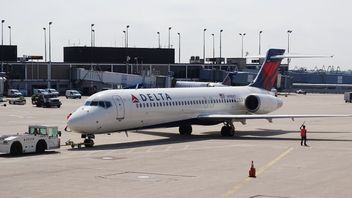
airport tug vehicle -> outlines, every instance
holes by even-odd
[[[0,137],[0,153],[15,155],[19,155],[23,153],[43,153],[47,150],[60,148],[60,140],[59,136],[61,136],[61,132],[59,131],[57,126],[35,125],[31,125],[28,127],[28,131],[23,134],[9,135],[4,135]]]

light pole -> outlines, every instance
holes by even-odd
[[[9,30],[9,44],[11,47],[11,26],[8,26]]]
[[[94,29],[93,31],[94,24],[91,24],[91,47],[93,47],[93,33]]]
[[[179,62],[180,64],[181,56],[181,34],[179,33],[177,33],[179,38]]]
[[[243,59],[243,53],[244,39],[244,35],[245,37],[246,33],[239,33],[239,34],[241,37],[242,42],[241,43],[241,56]]]
[[[49,22],[49,62],[51,62],[51,28],[52,22]]]
[[[288,37],[288,41],[287,52],[289,55],[290,51],[290,35],[292,32],[292,30],[288,30],[287,33]],[[287,62],[287,63],[289,67],[290,60],[288,57]]]
[[[259,56],[261,53],[261,35],[263,31],[259,31]]]
[[[158,38],[158,48],[161,48],[160,43],[160,32],[157,32]]]
[[[95,48],[95,29],[92,30],[93,36],[93,45]]]
[[[213,40],[213,59],[215,58],[215,37],[214,37],[216,35],[212,34],[212,40]],[[214,60],[213,60],[214,61]]]
[[[47,47],[46,42],[46,28],[45,27],[43,28],[44,34],[44,40],[45,54],[44,52],[45,56],[45,62],[47,62],[47,49],[46,45]]]
[[[172,27],[169,27],[168,30],[168,48],[172,47],[171,46],[170,41],[170,34]]]
[[[3,45],[3,24],[5,21],[6,20],[1,20],[1,45]]]
[[[203,63],[205,63],[205,46],[206,48],[205,43],[205,34],[207,29],[205,27],[203,30]]]
[[[128,30],[130,26],[128,24],[126,27],[126,48],[128,48]]]
[[[222,42],[221,38],[223,37],[221,37],[223,30],[222,28],[220,31],[220,51],[219,49],[220,53],[220,65],[222,61],[221,59],[222,55]]]
[[[125,49],[127,47],[126,36],[126,31],[125,30],[123,31],[124,35],[124,43]]]

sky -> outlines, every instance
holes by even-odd
[[[241,57],[241,37],[238,33],[246,33],[244,40],[244,52],[250,55],[259,55],[259,31],[264,31],[261,35],[262,55],[268,48],[280,48],[287,49],[288,41],[287,30],[292,30],[290,37],[290,53],[301,54],[319,54],[334,55],[334,58],[322,59],[295,59],[291,61],[290,69],[303,67],[310,69],[332,66],[347,70],[352,69],[351,57],[352,33],[352,11],[352,1],[346,0],[298,0],[292,1],[282,0],[161,0],[64,0],[0,0],[0,19],[5,20],[4,27],[4,44],[9,44],[9,26],[11,26],[12,44],[18,45],[18,56],[27,55],[44,55],[44,34],[43,27],[48,28],[49,21],[54,22],[51,26],[52,50],[52,61],[63,61],[63,46],[90,46],[91,39],[90,28],[94,24],[96,46],[111,47],[122,47],[124,43],[124,31],[129,24],[129,46],[153,48],[158,46],[158,39],[157,32],[160,32],[161,42],[162,47],[168,47],[168,27],[172,27],[171,32],[171,44],[175,51],[175,61],[178,62],[178,37],[177,33],[181,33],[181,62],[189,62],[190,56],[203,56],[203,29],[206,28],[206,57],[212,57],[213,51],[213,38],[211,34],[215,34],[215,56],[219,56],[220,47],[219,36],[222,28],[222,57]]]

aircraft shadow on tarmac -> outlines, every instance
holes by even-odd
[[[55,151],[49,150],[51,151],[46,151],[43,153],[25,153],[18,155],[4,154],[0,154],[0,158],[16,158],[27,157],[36,156],[51,155],[58,154],[61,152]]]
[[[199,134],[186,136],[175,133],[165,132],[148,131],[144,131],[130,132],[133,133],[137,133],[156,136],[163,137],[162,139],[148,140],[137,141],[131,142],[118,143],[99,145],[89,148],[81,147],[83,148],[68,149],[72,151],[97,150],[101,150],[124,149],[137,148],[153,146],[168,145],[183,143],[192,142],[212,140],[226,140],[230,141],[243,140],[263,140],[270,141],[274,140],[281,141],[296,141],[300,140],[299,133],[300,132],[294,131],[275,130],[269,129],[258,129],[258,131],[237,131],[237,134],[233,137],[222,137],[218,131],[206,132]],[[309,141],[315,141],[338,142],[352,142],[352,140],[344,139],[337,139],[309,138]],[[279,135],[287,134],[288,133],[297,133],[297,138],[273,137]],[[326,132],[321,132],[315,131],[311,133],[328,133]],[[333,133],[349,133],[347,132],[330,132]]]

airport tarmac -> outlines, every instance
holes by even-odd
[[[272,123],[262,120],[249,120],[246,125],[235,123],[238,136],[229,138],[221,137],[219,131],[222,125],[210,126],[193,126],[193,135],[188,137],[178,135],[178,128],[165,128],[135,131],[129,132],[128,137],[123,133],[114,133],[110,135],[97,135],[95,141],[96,145],[92,148],[72,149],[68,146],[62,146],[59,150],[47,152],[41,155],[25,155],[18,157],[11,157],[7,155],[0,155],[0,197],[136,197],[273,197],[277,198],[296,197],[352,197],[352,173],[350,169],[352,164],[352,117],[349,118],[323,118],[288,120],[276,120]],[[82,104],[84,100],[70,100],[61,98],[63,104],[61,108],[39,108],[32,106],[29,97],[25,106],[15,105],[0,106],[0,135],[12,133],[24,132],[29,124],[39,124],[58,125],[63,133],[61,144],[70,139],[76,142],[81,141],[79,134],[64,132],[66,116]],[[333,95],[317,94],[280,96],[284,101],[284,106],[273,114],[351,114],[352,104],[344,102],[343,95]],[[300,146],[299,128],[304,120],[308,131],[308,147]],[[248,172],[252,159],[257,172],[257,178],[248,178]]]

